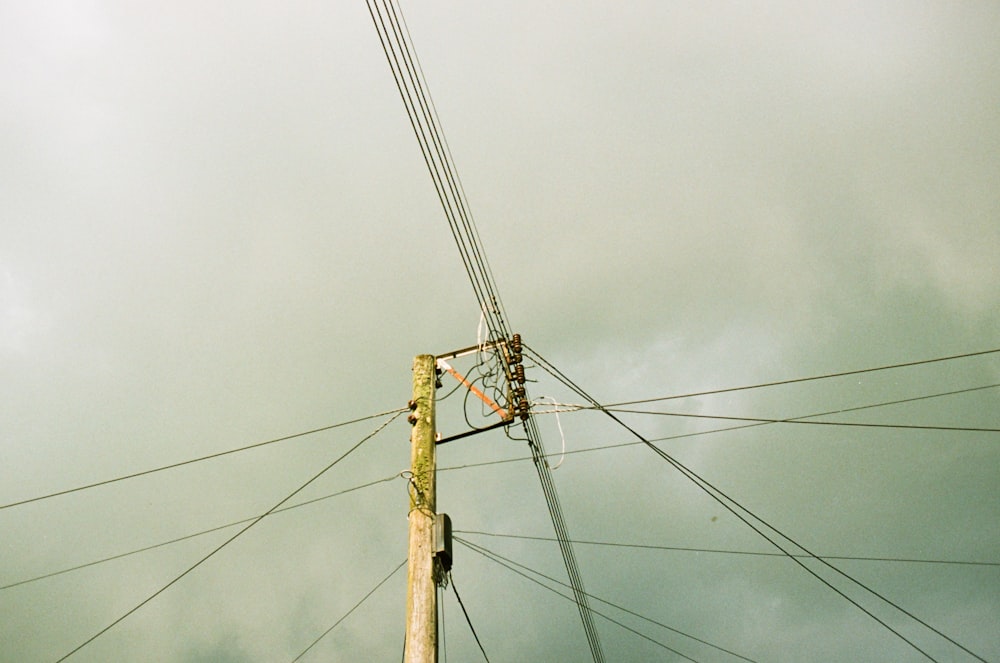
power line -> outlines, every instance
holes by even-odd
[[[541,437],[534,419],[529,417],[524,423],[524,428],[534,464],[542,487],[546,502],[559,544],[559,548],[574,592],[574,601],[577,606],[592,655],[595,663],[603,663],[604,656],[598,633],[594,622],[573,548],[552,475],[543,446]]]
[[[488,657],[477,633],[471,621],[471,619],[459,594],[454,581],[453,575],[449,572],[450,585],[454,593],[469,627],[478,646],[484,657],[484,660],[488,663],[489,661]]]
[[[339,619],[318,637],[299,654],[293,659],[291,663],[295,663],[301,659],[308,651],[318,643],[335,628],[346,619],[406,564],[407,560],[405,558],[401,563],[394,568],[391,572],[380,581],[359,601]]]
[[[454,540],[501,566],[545,589],[571,602],[576,603],[574,596],[564,594],[502,560],[486,549],[459,537],[454,537]],[[588,606],[587,610],[636,635],[689,661],[698,663],[696,660],[669,646],[607,615]],[[543,577],[548,577],[537,574]]]
[[[366,4],[419,146],[478,302],[483,317],[488,325],[490,341],[500,341],[512,338],[492,274],[489,268],[449,150],[446,146],[440,124],[410,38],[397,3],[387,0],[380,3],[367,0]],[[567,539],[562,511],[545,460],[541,459],[536,465],[549,511],[560,539]],[[588,611],[581,609],[581,619],[595,663],[603,663],[599,638]],[[571,547],[564,543],[560,548],[573,587],[582,588],[582,582]],[[533,421],[528,417],[524,427],[533,455],[539,452],[541,441]],[[578,597],[585,603],[585,594]]]
[[[533,351],[535,359],[540,362],[547,371],[636,437],[649,448],[676,469],[724,508],[781,551],[792,561],[829,588],[930,660],[935,660],[932,656],[883,620],[806,565],[758,527],[749,521],[740,511],[770,530],[825,566],[917,622],[959,648],[985,663],[983,658],[889,599],[813,553],[802,545],[745,507],[736,500],[655,445],[606,409],[556,368]]]
[[[0,506],[0,510],[23,505],[106,485],[204,461],[297,438],[322,432],[364,421],[406,411],[406,408],[399,408],[327,426],[264,441],[242,447],[170,464],[88,484],[6,504]]]
[[[829,421],[813,421],[796,418],[790,419],[779,419],[686,413],[636,410],[612,407],[604,408],[595,407],[591,409],[628,414],[637,414],[663,416],[681,418],[686,418],[778,424],[790,424],[853,427],[888,429],[921,430],[1000,433],[1000,428],[967,427],[935,425],[899,424]]]
[[[590,597],[604,604],[615,608],[640,619],[697,642],[750,663],[757,663],[753,660],[730,650],[645,616],[615,603],[591,594]],[[528,572],[565,587],[569,587],[565,583],[510,559],[477,544],[472,544],[462,538],[462,543],[468,546],[475,546],[479,548],[478,552],[487,553],[495,558],[516,566]]]
[[[731,550],[630,543],[574,539],[573,544],[622,548],[721,554],[786,558],[785,554],[772,552]],[[894,557],[829,555],[823,554],[815,556],[820,559],[858,561],[902,563],[915,563],[949,565],[960,565],[994,567],[1000,567],[1000,562],[986,562]],[[473,530],[454,530],[454,533],[469,534],[493,537],[552,542],[557,542],[555,538],[549,537],[488,532]],[[801,558],[809,558],[809,555],[794,555]]]
[[[606,407],[615,407],[686,398],[696,397],[798,383],[867,373],[948,361],[991,354],[1000,353],[1000,348],[997,348],[929,359],[912,361],[862,369],[852,370],[818,375],[814,376],[781,380],[736,387],[725,388],[660,397],[614,403],[610,403]]]
[[[733,431],[779,423],[790,422],[833,414],[856,411],[947,396],[996,387],[1000,385],[981,386],[871,404],[822,412],[775,420],[767,420],[748,424],[673,435],[649,439],[648,442],[661,442]],[[439,468],[438,471],[449,471],[531,460],[531,457],[519,457],[510,459],[504,459]],[[618,443],[563,452],[559,455],[572,455],[642,445],[644,441]],[[601,410],[593,405],[563,404],[569,412],[583,410]],[[533,410],[533,416],[563,411],[561,410]]]
[[[403,409],[381,424],[372,432],[366,436],[288,495],[225,541],[145,599],[56,661],[58,663],[67,659],[158,596],[259,522],[279,508],[285,503],[349,455],[367,441],[376,435],[402,414]]]
[[[253,516],[147,546],[41,575],[11,583],[0,587],[0,591],[82,569],[149,551],[223,530],[253,521],[263,516],[272,516],[288,511],[313,504],[365,488],[397,479],[400,475],[397,474],[346,489],[282,508],[276,509],[268,513]]]
[[[441,130],[439,120],[401,12],[394,2],[385,0],[380,5],[377,1],[367,0],[367,6],[408,117],[461,257],[481,310],[486,319],[492,341],[509,338],[510,334],[494,281],[483,251],[451,154]]]

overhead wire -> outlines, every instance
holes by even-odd
[[[449,570],[449,575],[450,585],[472,634],[486,662],[488,663],[489,659],[476,630],[472,623],[470,616],[461,598],[454,580],[453,575]]]
[[[541,437],[533,418],[529,417],[524,422],[524,429],[532,456],[533,463],[540,481],[548,510],[559,542],[559,547],[573,590],[574,596],[594,662],[599,663],[604,661],[603,650],[593,617],[577,561],[554,482],[551,469],[548,463]]]
[[[66,568],[21,580],[0,586],[0,591],[23,585],[120,559],[192,539],[253,521],[264,515],[269,517],[281,513],[327,500],[366,488],[397,479],[401,476],[398,473],[387,477],[349,488],[271,511],[270,513],[260,514],[157,543]]]
[[[489,333],[489,341],[507,340],[512,337],[491,271],[489,267],[450,152],[444,139],[436,109],[433,104],[401,10],[393,0],[366,0],[366,4],[419,146],[475,294]],[[536,464],[549,510],[560,539],[567,539],[562,513],[548,469],[543,460]],[[595,663],[603,663],[599,639],[588,612],[581,608],[581,617]],[[564,543],[561,549],[572,582],[578,586],[581,581],[571,547]],[[524,426],[534,454],[541,442],[532,420],[528,418]]]
[[[814,381],[916,366],[1000,353],[1000,348],[996,348],[921,360],[917,360],[873,367],[836,372],[811,376],[773,381],[748,385],[709,390],[659,397],[605,404],[609,407],[614,407],[712,395]]]
[[[956,395],[1000,387],[1000,383],[990,384],[876,403],[844,408],[780,419],[720,416],[680,413],[668,413],[657,411],[644,411],[624,409],[616,405],[604,406],[603,410],[625,413],[745,421],[755,422],[752,424],[795,423],[810,423],[814,424],[885,428],[906,428],[926,430],[962,431],[979,432],[1000,432],[1000,429],[976,427],[903,425],[856,422],[821,422],[803,421],[814,418],[920,401],[947,396]],[[602,409],[592,405],[556,403],[553,410],[536,410],[534,414],[543,414]],[[733,428],[724,428],[718,432],[733,430]]]
[[[621,605],[600,597],[590,594],[590,598],[647,622],[706,646],[750,663],[756,663],[754,660],[726,648],[680,630],[631,610]],[[532,574],[569,589],[569,585],[520,563],[478,544],[473,544],[462,538],[462,544],[469,546],[478,546],[480,554],[487,553],[495,558],[524,570]]]
[[[771,552],[688,547],[574,539],[573,544],[635,549],[736,555],[786,558],[786,554]],[[1000,567],[1000,562],[992,562],[894,557],[857,556],[817,554],[816,557],[829,560],[838,560],[901,563],[912,563],[993,567]],[[478,530],[453,530],[454,534],[466,534],[534,541],[557,542],[556,538],[550,537],[489,532]],[[799,554],[795,557],[808,558],[812,556]]]
[[[935,398],[991,388],[999,385],[985,385],[971,388],[949,391],[909,398],[882,402],[780,419],[678,434],[648,439],[648,442],[661,442],[733,431],[785,422],[874,408]],[[503,459],[464,464],[459,466],[441,467],[437,471],[450,471],[532,460],[532,457],[516,457],[518,458]],[[619,443],[566,451],[562,455],[580,454],[643,445],[644,441]],[[592,405],[562,404],[566,408],[560,411],[571,412],[585,410],[600,410]],[[549,414],[551,411],[532,409],[533,416]]]
[[[634,414],[727,421],[736,421],[775,424],[790,424],[887,429],[941,431],[968,432],[1000,433],[1000,428],[907,424],[896,424],[865,422],[814,421],[795,418],[791,419],[780,419],[687,413],[637,410],[611,407],[605,408],[596,408],[592,409],[625,414]]]
[[[376,418],[407,411],[407,408],[399,408],[306,431],[292,434],[256,443],[241,447],[169,464],[100,481],[54,492],[1,505],[0,510],[23,505],[127,480],[144,476],[232,454],[327,431]]]
[[[60,663],[79,651],[154,599],[194,570],[262,520],[271,514],[297,494],[303,490],[385,428],[399,417],[406,408],[392,416],[309,479],[265,512],[237,532],[159,589],[60,658],[55,663]]]
[[[492,341],[509,337],[502,306],[464,195],[464,189],[460,184],[450,151],[446,146],[436,109],[431,101],[419,62],[401,11],[393,1],[366,0],[367,6],[427,167],[481,310],[485,317]]]
[[[930,660],[936,660],[926,651],[864,606],[805,564],[777,541],[748,519],[753,519],[823,565],[884,602],[967,653],[985,663],[982,657],[881,594],[820,557],[748,509],[739,502],[652,443],[612,413],[604,409],[601,404],[536,352],[532,350],[533,356],[548,372],[632,434],[724,508],[783,553],[789,559],[834,592],[839,595]]]
[[[332,625],[327,629],[292,660],[291,663],[296,663],[303,658],[303,656],[346,619],[363,604],[407,563],[406,558],[381,580],[363,597]]]
[[[454,540],[488,559],[539,586],[575,604],[576,600],[575,595],[567,595],[509,564],[501,559],[493,553],[482,547],[459,537],[454,537]],[[588,612],[595,614],[616,625],[636,635],[693,663],[699,662],[689,656],[599,611],[588,607]]]

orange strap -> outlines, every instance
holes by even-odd
[[[508,417],[507,412],[476,387],[467,380],[452,367],[443,359],[437,359],[437,365],[449,373],[463,385],[501,416],[505,421]]]

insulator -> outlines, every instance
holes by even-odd
[[[518,383],[523,384],[526,382],[525,374],[524,370],[524,366],[519,364],[515,368],[515,378]]]
[[[510,363],[513,365],[517,365],[522,363],[523,359],[523,354],[517,353],[512,355]]]
[[[511,345],[511,349],[515,355],[520,355],[522,351],[522,343],[521,336],[518,332],[512,335]]]
[[[522,386],[518,386],[513,389],[513,394],[514,398],[519,400],[524,399],[526,395],[526,389]]]

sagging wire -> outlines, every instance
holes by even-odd
[[[602,412],[628,431],[720,505],[783,553],[786,557],[827,587],[870,617],[888,631],[906,643],[929,660],[937,662],[934,657],[885,621],[801,561],[789,550],[751,521],[755,521],[808,556],[884,602],[977,659],[985,663],[985,659],[955,640],[873,589],[817,555],[751,511],[729,495],[699,475],[626,424],[605,406],[597,401],[555,367],[536,352],[531,351],[544,370],[571,389],[578,395],[590,402],[595,409]]]

